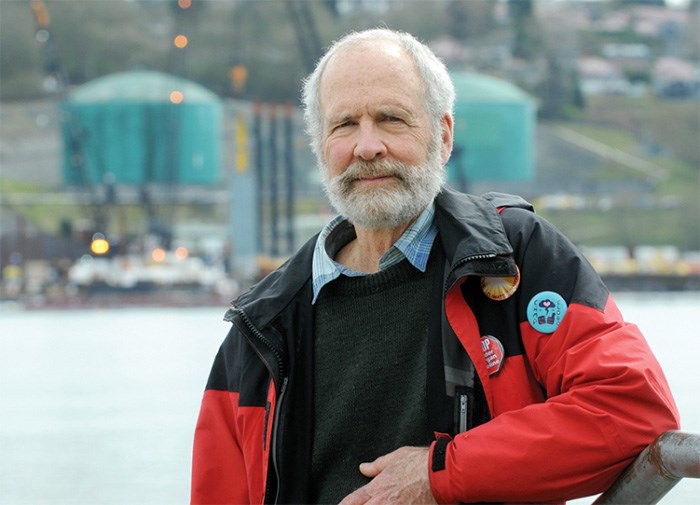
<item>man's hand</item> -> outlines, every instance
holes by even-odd
[[[428,466],[429,449],[420,447],[401,447],[395,451],[380,457],[369,463],[361,463],[360,468],[361,473],[368,478],[373,478],[371,482],[358,489],[343,499],[340,505],[381,504],[437,504],[430,489]]]

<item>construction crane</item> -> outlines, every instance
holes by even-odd
[[[47,91],[51,91],[55,93],[62,93],[65,89],[67,85],[67,78],[60,61],[56,44],[51,33],[51,19],[44,0],[30,0],[29,3],[34,18],[36,31],[35,35],[42,48],[43,70],[45,78],[44,86]]]
[[[94,233],[104,233],[106,229],[108,206],[116,203],[116,195],[114,187],[109,181],[105,181],[105,197],[101,196],[90,175],[83,146],[89,133],[85,131],[76,121],[69,117],[66,124],[69,133],[66,147],[71,166],[74,171],[76,181],[81,188],[87,192],[89,201],[90,213],[93,219]],[[41,46],[42,66],[44,77],[44,89],[51,93],[59,99],[63,98],[69,84],[69,79],[60,59],[58,48],[51,29],[51,18],[45,2],[41,0],[29,0],[29,6],[33,15],[36,31],[35,36]]]
[[[322,47],[314,16],[311,10],[312,3],[305,0],[288,0],[286,4],[291,20],[294,26],[298,44],[306,70],[310,73],[314,68],[316,63],[322,52]],[[336,13],[336,0],[327,0],[323,3],[331,12]]]

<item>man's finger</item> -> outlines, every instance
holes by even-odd
[[[359,464],[359,470],[365,477],[372,478],[376,477],[380,472],[381,470],[376,462],[367,462]]]
[[[372,478],[376,477],[379,473],[385,469],[391,458],[393,452],[388,454],[380,456],[371,462],[364,462],[359,465],[359,470],[365,477]]]

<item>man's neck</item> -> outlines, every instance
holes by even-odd
[[[379,264],[381,258],[401,236],[413,220],[410,220],[399,227],[394,229],[368,229],[355,226],[357,237],[346,245],[339,251],[334,259],[343,265],[356,271],[370,273],[375,273],[380,271]]]

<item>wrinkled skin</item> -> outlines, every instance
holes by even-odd
[[[360,468],[361,473],[367,477],[372,478],[371,482],[358,489],[343,499],[340,505],[356,505],[367,504],[371,505],[388,504],[406,505],[411,504],[436,504],[430,488],[428,469],[428,461],[429,449],[421,447],[402,447],[369,463],[361,463]]]

